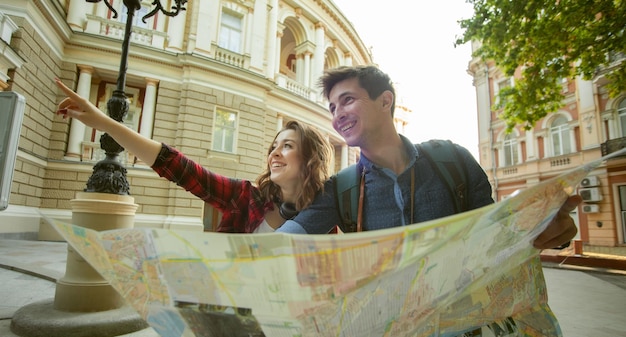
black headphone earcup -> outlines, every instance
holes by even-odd
[[[299,212],[295,209],[295,204],[291,203],[284,202],[280,204],[279,210],[280,216],[287,220],[291,220],[297,216]]]

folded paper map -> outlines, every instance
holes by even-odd
[[[266,336],[271,337],[320,336],[459,336],[486,325],[494,336],[561,336],[559,324],[549,308],[538,250],[532,247],[532,241],[544,229],[566,199],[586,175],[607,158],[602,158],[522,191],[516,195],[495,204],[453,216],[403,227],[342,235],[293,235],[281,233],[247,234],[201,233],[193,231],[137,228],[99,232],[51,219],[47,219],[80,255],[97,270],[162,337],[203,336]]]

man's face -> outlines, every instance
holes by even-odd
[[[357,78],[351,78],[337,83],[331,90],[329,94],[329,110],[333,117],[332,122],[333,127],[345,140],[348,145],[362,147],[368,135],[372,136],[379,130],[385,118],[390,118],[390,112],[386,113],[383,109],[383,94],[373,100],[369,98],[367,91],[360,86]]]

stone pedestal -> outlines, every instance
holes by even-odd
[[[99,336],[103,337],[123,335],[148,328],[147,323],[133,310],[126,305],[123,299],[104,278],[68,245],[68,255],[65,275],[57,281],[54,301],[45,301],[21,307],[15,314],[11,323],[11,330],[20,336],[29,337],[76,337]],[[76,199],[71,200],[72,210],[72,224],[99,231],[117,229],[132,228],[137,207],[132,196],[90,192],[78,192]]]

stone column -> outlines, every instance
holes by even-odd
[[[72,119],[71,122],[67,151],[65,157],[66,159],[71,160],[80,161],[82,156],[82,142],[84,141],[86,128],[85,124],[76,119]],[[93,67],[82,65],[78,65],[80,71],[76,93],[83,97],[90,97],[90,92],[92,75],[94,71]]]
[[[525,132],[526,150],[527,161],[528,160],[533,160],[537,159],[536,146],[536,141],[535,137],[534,130],[529,130]],[[574,144],[576,143],[571,143]]]
[[[349,148],[347,144],[342,144],[341,147],[341,160],[340,165],[341,163],[341,169],[346,168],[348,165],[348,158]]]
[[[303,83],[309,88],[313,87],[311,80],[310,71],[311,73],[311,64],[310,59],[311,61],[311,53],[307,51],[307,52],[304,53],[304,76]]]
[[[278,132],[282,130],[283,126],[283,117],[282,115],[278,115],[277,120],[277,128],[276,132]]]
[[[281,42],[283,34],[282,29],[281,30],[276,32],[275,38],[276,44],[275,43],[274,60],[274,73],[271,78],[275,78],[275,74],[277,74],[280,72],[281,52]]]
[[[277,55],[276,51],[279,50],[280,46],[276,47],[276,42],[280,42],[273,38],[276,36],[278,21],[277,23],[278,4],[278,0],[270,0],[269,7],[271,8],[269,11],[268,28],[267,39],[268,37],[267,54],[267,58],[266,75],[268,79],[273,80],[275,79],[275,75],[279,70],[274,66],[277,64],[276,59]]]
[[[315,82],[322,76],[324,69],[324,60],[325,52],[324,48],[325,30],[325,26],[321,23],[315,23],[315,47],[313,57],[312,77],[313,85],[310,87],[315,87]]]
[[[146,89],[144,99],[144,103],[141,116],[141,122],[139,128],[139,133],[147,138],[151,139],[152,137],[154,122],[155,109],[157,97],[157,87],[159,80],[150,78],[146,78]],[[147,165],[142,161],[138,157],[134,157],[137,165]]]
[[[150,78],[146,78],[146,88],[144,100],[144,104],[141,117],[141,123],[139,128],[140,134],[148,138],[152,138],[153,125],[157,95],[157,87],[159,80]]]
[[[254,10],[253,8],[248,8],[248,13],[246,14],[245,21],[245,29],[246,33],[245,38],[244,50],[243,54],[246,55],[251,55],[251,50],[253,34]]]
[[[304,55],[303,53],[300,53],[296,54],[296,82],[301,83],[299,84],[307,85],[304,81],[305,77],[305,72],[304,74],[305,69],[304,64]]]

